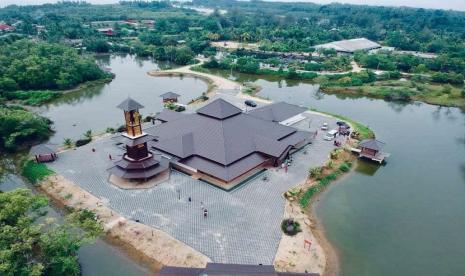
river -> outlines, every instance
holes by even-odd
[[[264,88],[258,95],[277,101],[281,100],[347,116],[370,126],[381,140],[387,143],[385,150],[391,154],[387,164],[381,167],[365,162],[358,162],[355,172],[332,186],[322,195],[315,206],[315,210],[325,229],[329,240],[335,247],[339,254],[341,262],[341,275],[465,275],[465,218],[465,112],[455,108],[445,108],[419,103],[396,103],[364,98],[344,97],[324,94],[318,91],[318,87],[309,83],[279,80],[274,78],[259,79],[253,76],[237,75],[230,78],[256,83]],[[188,78],[155,78],[147,76],[146,72],[157,67],[151,61],[119,56],[100,58],[117,76],[112,83],[77,94],[71,94],[41,109],[42,114],[51,118],[55,123],[56,134],[51,140],[55,143],[61,143],[66,136],[76,140],[87,128],[97,132],[104,131],[106,127],[120,125],[122,116],[115,106],[129,94],[148,107],[141,111],[146,115],[156,112],[162,106],[158,95],[169,90],[183,95],[181,100],[185,102],[205,91],[207,86],[199,80]],[[80,254],[84,275],[142,275],[147,272],[111,246],[99,241],[94,247],[84,248]]]

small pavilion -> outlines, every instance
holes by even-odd
[[[388,153],[381,152],[384,147],[386,143],[379,141],[375,139],[367,139],[362,141],[359,144],[360,151],[359,153],[359,157],[362,157],[367,158],[380,163],[384,162],[387,157],[389,157]]]
[[[58,158],[57,157],[55,150],[51,149],[51,148],[43,144],[38,144],[40,145],[33,146],[30,151],[30,154],[35,156],[35,159],[37,163],[50,162],[54,161]]]
[[[181,96],[179,94],[172,92],[167,92],[159,96],[163,98],[163,102],[166,103],[174,103],[178,102],[178,98]]]

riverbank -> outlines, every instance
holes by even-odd
[[[399,101],[406,102],[419,101],[430,104],[440,106],[465,108],[465,93],[464,95],[465,88],[453,86],[446,84],[441,85],[437,84],[420,83],[408,80],[400,81],[401,80],[391,81],[379,81],[360,86],[340,87],[341,86],[325,87],[320,89],[325,93],[330,94],[354,96],[358,97],[362,96],[377,99],[382,99],[390,101]]]
[[[192,70],[193,67],[199,66],[203,63],[199,63],[201,64],[196,64],[168,70],[160,71],[151,71],[147,73],[151,76],[158,77],[169,77],[178,76],[182,77],[186,76],[189,77],[198,78],[204,81],[208,84],[207,96],[209,97],[213,96],[222,90],[234,90],[238,91],[236,96],[245,100],[253,100],[258,102],[267,103],[271,103],[271,101],[261,98],[255,96],[261,89],[261,87],[257,85],[244,85],[228,79],[208,73],[200,72]]]
[[[106,236],[111,242],[120,246],[133,258],[145,264],[155,272],[165,265],[188,267],[205,267],[206,263],[211,261],[208,257],[195,250],[164,232],[149,226],[125,218],[113,210],[106,206],[105,199],[98,198],[89,193],[62,176],[58,175],[54,175],[47,178],[38,185],[38,189],[59,204],[66,207],[81,210],[86,209],[94,212],[103,225]]]

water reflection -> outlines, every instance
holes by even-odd
[[[375,175],[375,174],[382,166],[376,163],[363,160],[359,160],[356,164],[355,172],[365,175],[371,176]]]

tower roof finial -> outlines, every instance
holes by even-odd
[[[117,106],[117,107],[125,111],[129,111],[136,110],[143,108],[144,106],[139,103],[128,96],[129,97]]]

